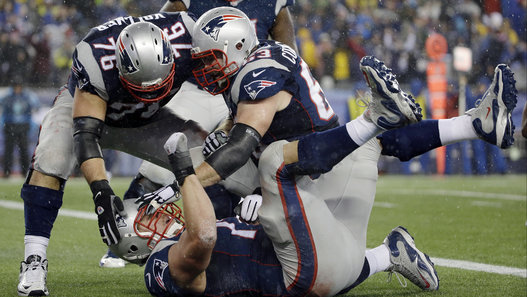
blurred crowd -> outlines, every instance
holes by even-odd
[[[380,57],[398,73],[400,82],[404,84],[424,78],[428,58],[425,51],[425,42],[430,34],[436,32],[445,36],[450,54],[455,46],[464,46],[473,49],[473,69],[469,78],[474,84],[483,76],[491,74],[497,63],[508,63],[514,69],[524,69],[527,64],[527,0],[459,0],[453,1],[423,0],[296,0],[295,6],[290,7],[297,32],[297,40],[301,54],[325,88],[347,86],[357,80],[361,80],[357,65],[361,57],[367,54]],[[164,4],[163,0],[138,1],[126,0],[100,0],[92,1],[70,0],[0,0],[0,85],[9,85],[10,78],[22,76],[34,86],[57,87],[64,83],[69,73],[72,52],[76,43],[85,35],[90,27],[122,15],[141,15],[155,12]]]
[[[527,64],[527,0],[485,1],[459,0],[453,1],[425,0],[388,0],[384,1],[366,0],[340,0],[320,1],[298,0],[293,10],[299,43],[302,56],[314,70],[319,80],[339,83],[360,79],[357,65],[361,57],[367,54],[381,57],[399,76],[399,81],[404,84],[425,77],[426,66],[429,59],[425,51],[425,42],[432,33],[440,33],[446,38],[449,54],[456,45],[471,48],[473,52],[473,68],[470,74],[471,82],[476,82],[484,75],[491,75],[496,65],[500,63],[514,64],[523,69]]]

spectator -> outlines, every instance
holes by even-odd
[[[8,178],[12,172],[14,146],[16,145],[19,150],[21,172],[27,172],[29,167],[28,144],[28,135],[31,125],[31,118],[32,112],[39,108],[39,104],[38,100],[34,94],[25,89],[22,77],[15,77],[13,80],[13,86],[4,97],[0,97],[0,107],[3,109],[2,114],[4,125],[4,167],[4,178]]]

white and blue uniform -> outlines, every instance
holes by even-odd
[[[308,176],[295,176],[288,173],[283,161],[283,145],[287,142],[318,131],[325,131],[338,125],[338,120],[318,83],[312,76],[305,62],[288,46],[272,41],[261,41],[258,47],[249,57],[246,62],[232,79],[228,92],[224,93],[227,104],[235,116],[239,102],[261,100],[270,97],[283,90],[289,92],[292,96],[290,104],[275,115],[269,129],[262,138],[261,143],[263,152],[259,159],[258,168],[263,199],[263,204],[259,211],[260,223],[273,243],[276,254],[281,264],[288,294],[299,296],[312,292],[325,296],[332,296],[350,287],[357,279],[362,269],[365,255],[367,225],[374,198],[377,175],[377,161],[380,154],[380,148],[374,139],[343,159],[330,171],[315,178]]]
[[[206,134],[196,123],[182,119],[163,106],[172,98],[169,96],[157,102],[146,104],[133,98],[121,84],[116,66],[115,43],[122,29],[132,23],[142,21],[152,22],[165,31],[175,52],[175,75],[171,93],[176,93],[182,84],[191,74],[193,63],[190,52],[191,44],[190,30],[194,24],[194,18],[186,12],[181,13],[159,13],[138,18],[129,16],[115,19],[93,28],[77,46],[73,55],[72,73],[66,86],[60,90],[52,108],[43,120],[38,142],[33,159],[32,165],[34,169],[51,176],[67,179],[75,166],[76,160],[73,151],[73,121],[72,116],[73,96],[76,88],[95,94],[107,102],[107,107],[104,130],[100,140],[101,147],[119,150],[156,163],[168,167],[168,160],[162,148],[165,140],[175,131],[186,131],[191,143],[199,145]]]

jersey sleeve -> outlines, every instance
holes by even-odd
[[[247,64],[242,69],[233,82],[231,93],[233,99],[238,102],[245,101],[253,101],[265,99],[271,97],[286,88],[284,86],[290,76],[290,72],[287,66],[279,63],[275,60],[269,59],[260,59]]]
[[[145,266],[144,275],[145,283],[148,290],[153,296],[179,296],[183,297],[188,296],[197,296],[177,286],[175,282],[171,277],[168,265],[168,254],[170,249],[173,244],[177,244],[177,240],[165,239],[157,245],[163,244],[163,247],[159,249],[156,247],[150,256]]]
[[[289,6],[293,6],[295,4],[295,0],[277,0],[276,3],[275,11],[275,15],[279,15],[278,14],[282,8]]]
[[[82,90],[99,96],[108,102],[109,97],[106,91],[102,73],[88,43],[81,41],[77,46],[73,54],[73,61],[71,70],[73,76],[77,82],[76,87]]]

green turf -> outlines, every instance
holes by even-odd
[[[458,176],[445,177],[423,176],[381,176],[378,182],[376,204],[372,211],[368,233],[368,247],[374,247],[381,243],[388,232],[397,225],[406,226],[415,239],[417,246],[432,257],[462,260],[521,268],[525,269],[527,265],[526,201],[527,189],[527,177],[523,175],[474,177]],[[98,234],[96,221],[59,216],[54,228],[48,252],[49,265],[48,288],[53,296],[148,296],[143,281],[142,268],[128,264],[125,269],[102,269],[98,267],[98,261],[106,249]],[[437,266],[440,281],[440,291],[430,293],[421,291],[410,282],[406,288],[400,286],[395,276],[388,284],[386,272],[375,275],[345,296],[527,296],[527,278]],[[23,256],[24,217],[22,211],[0,207],[0,228],[2,236],[0,243],[0,296],[15,296],[20,262]],[[90,190],[82,179],[73,179],[68,182],[63,208],[93,212]],[[0,200],[10,200],[19,202],[20,180],[0,181]],[[129,182],[130,178],[114,178],[111,183],[117,193],[123,193]]]

